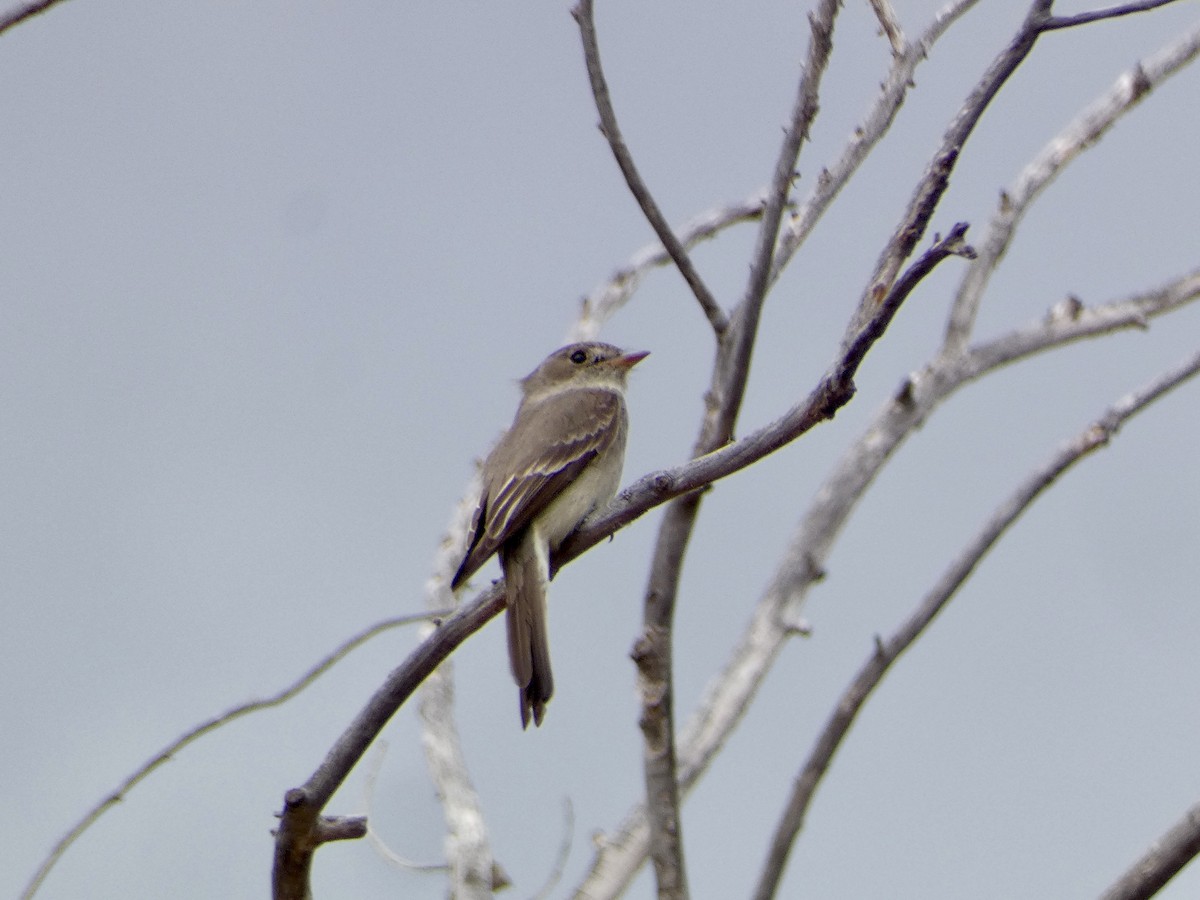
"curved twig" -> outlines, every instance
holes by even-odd
[[[449,614],[452,610],[441,610],[392,618],[375,624],[348,639],[328,654],[289,686],[270,697],[241,704],[196,726],[168,745],[128,777],[106,797],[91,809],[59,839],[31,878],[21,895],[22,900],[30,900],[39,889],[51,870],[74,842],[109,809],[124,800],[129,791],[190,744],[207,734],[235,720],[255,712],[279,706],[293,698],[355,649],[385,631]]]
[[[402,856],[391,848],[371,824],[374,819],[374,800],[379,773],[388,750],[388,742],[381,738],[377,743],[377,751],[366,761],[362,797],[362,804],[367,827],[366,838],[379,855],[388,863],[400,869],[413,872],[446,872],[449,867],[446,862],[432,863],[420,863]]]
[[[0,17],[0,34],[33,17],[44,12],[53,6],[63,1],[61,0],[37,0],[37,2],[30,2],[9,12]]]
[[[579,317],[568,333],[567,343],[595,339],[604,323],[628,301],[639,285],[642,278],[650,269],[672,263],[672,258],[660,242],[655,242],[634,253],[629,262],[614,272],[612,276],[594,289],[583,299]],[[711,239],[729,226],[760,219],[763,211],[765,191],[742,201],[711,209],[699,214],[679,228],[678,238],[682,245],[689,249],[701,241]]]

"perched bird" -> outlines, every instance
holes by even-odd
[[[519,689],[522,727],[527,727],[530,716],[540,726],[553,686],[547,634],[546,585],[550,577],[548,557],[589,514],[613,498],[621,477],[628,424],[624,397],[628,371],[649,353],[625,352],[608,343],[582,342],[558,349],[520,382],[523,395],[511,428],[506,432],[482,464],[482,491],[469,529],[466,554],[451,584],[455,590],[498,552],[506,583],[507,631],[510,666]]]

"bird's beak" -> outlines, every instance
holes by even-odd
[[[637,351],[633,352],[626,352],[621,355],[610,360],[610,364],[622,369],[629,370],[639,362],[650,355],[649,351]]]

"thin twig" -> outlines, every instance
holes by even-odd
[[[287,687],[270,697],[243,703],[196,726],[168,745],[128,777],[107,796],[90,810],[57,841],[26,886],[21,895],[22,900],[28,900],[34,896],[54,866],[73,843],[108,810],[122,801],[134,787],[192,743],[207,734],[241,717],[286,703],[309,686],[337,663],[366,642],[386,631],[450,614],[451,610],[440,610],[388,619],[375,624],[346,640]]]
[[[962,105],[930,160],[894,232],[881,253],[844,340],[852,340],[875,306],[887,296],[901,266],[921,239],[949,184],[950,177],[966,143],[985,111],[1009,78],[1027,57],[1041,33],[1038,24],[1048,12],[1052,0],[1035,0],[1024,21],[1005,49],[998,54]]]
[[[925,60],[934,45],[958,19],[976,4],[979,0],[953,0],[937,14],[918,40],[907,45],[902,55],[896,58],[882,86],[882,90],[871,110],[853,133],[838,159],[830,166],[822,170],[809,195],[792,216],[779,241],[770,277],[772,285],[850,179],[888,131],[913,84],[913,76],[918,65]]]
[[[592,0],[581,0],[571,11],[580,29],[587,71],[600,121],[600,130],[608,142],[630,190],[652,227],[696,297],[715,334],[719,337],[728,325],[727,317],[692,263],[688,253],[674,233],[640,175],[620,132],[601,64],[593,17]]]
[[[974,248],[964,242],[965,235],[968,227],[967,223],[956,223],[945,238],[937,237],[933,245],[914,262],[894,283],[887,296],[880,304],[879,314],[872,318],[864,329],[850,342],[842,364],[856,370],[870,346],[882,335],[904,302],[915,288],[933,269],[936,265],[952,255],[974,260],[976,256]]]
[[[671,257],[660,242],[654,242],[634,253],[628,263],[614,272],[610,278],[590,292],[582,301],[579,316],[567,335],[567,343],[595,339],[601,328],[616,311],[623,307],[637,289],[644,275],[652,269],[672,262]],[[730,226],[760,219],[763,213],[765,190],[745,200],[708,210],[692,218],[679,229],[678,237],[683,246],[690,249],[701,241],[713,238]]]
[[[955,559],[905,622],[885,641],[879,641],[839,699],[795,781],[791,796],[777,825],[756,891],[754,900],[769,900],[775,896],[790,852],[801,829],[812,797],[867,699],[899,657],[920,637],[1010,526],[1028,509],[1035,499],[1069,469],[1093,451],[1107,446],[1124,423],[1151,403],[1200,372],[1200,353],[1196,353],[1146,386],[1118,400],[1106,412],[1058,450],[1051,459],[1030,474],[997,509]]]
[[[997,209],[978,248],[978,259],[967,270],[956,293],[943,344],[943,354],[949,356],[962,352],[970,340],[984,293],[992,275],[1007,252],[1016,229],[1032,205],[1068,165],[1093,146],[1127,113],[1160,84],[1195,59],[1200,52],[1200,27],[1197,27],[1119,75],[1107,92],[1099,96],[1053,137],[1021,171],[1011,186],[1001,193]]]
[[[63,0],[38,0],[38,2],[28,3],[9,12],[0,17],[0,34],[33,17],[43,12]]]
[[[770,279],[783,211],[788,200],[802,146],[818,113],[821,84],[830,59],[834,26],[841,4],[832,0],[823,0],[809,16],[810,35],[804,69],[798,84],[790,121],[778,154],[744,294],[735,314],[736,324],[728,348],[722,346],[713,391],[720,399],[716,421],[708,425],[696,448],[696,454],[706,453],[724,444],[732,437],[747,383],[760,314],[771,283]]]
[[[1176,2],[1176,0],[1142,0],[1142,2],[1129,3],[1101,10],[1065,16],[1051,16],[1041,25],[1044,31],[1054,30],[1082,25],[1104,20],[1147,11]]]
[[[374,800],[380,770],[389,748],[388,742],[381,738],[377,743],[377,751],[366,761],[362,799],[364,817],[368,824],[366,838],[379,855],[388,863],[400,869],[416,872],[445,872],[449,867],[446,862],[434,863],[419,863],[408,859],[395,852],[383,839],[375,827],[371,824],[374,820]]]
[[[1191,807],[1180,821],[1173,826],[1111,887],[1101,896],[1101,900],[1146,900],[1153,896],[1200,853],[1200,803]]]

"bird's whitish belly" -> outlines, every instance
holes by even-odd
[[[580,474],[537,518],[537,530],[553,550],[596,508],[604,506],[614,496],[619,485],[623,466],[624,446],[613,446],[596,462],[584,469]]]

